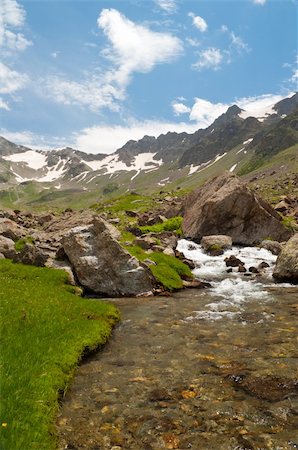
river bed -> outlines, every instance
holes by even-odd
[[[272,282],[271,274],[276,257],[266,250],[233,248],[220,257],[207,257],[197,245],[181,240],[178,249],[196,262],[195,275],[211,283],[211,288],[201,290],[191,289],[179,292],[169,297],[111,299],[121,311],[122,321],[115,330],[113,337],[104,349],[86,360],[79,368],[73,383],[64,400],[57,422],[59,449],[126,450],[190,449],[201,450],[278,450],[298,448],[297,318],[298,314],[298,288],[290,285],[277,285]],[[270,265],[262,275],[246,275],[237,273],[236,269],[227,275],[224,258],[233,254],[245,261],[247,267],[266,261]]]

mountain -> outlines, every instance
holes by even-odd
[[[97,200],[106,195],[124,192],[128,189],[145,192],[163,188],[170,189],[180,186],[187,187],[223,170],[227,170],[246,173],[254,169],[280,151],[298,143],[297,116],[298,94],[290,98],[286,98],[269,108],[255,111],[254,117],[234,104],[227,111],[216,119],[208,128],[197,130],[194,134],[169,132],[158,137],[146,136],[137,141],[131,140],[111,155],[101,154],[89,154],[70,148],[49,151],[35,150],[9,142],[6,138],[0,137],[0,203],[12,203],[16,204],[20,201],[42,202],[60,199],[61,203],[71,196],[78,196]]]

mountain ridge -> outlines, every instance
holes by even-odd
[[[207,128],[198,130],[191,134],[186,133],[168,132],[157,137],[145,136],[137,141],[131,140],[111,154],[90,154],[68,147],[61,149],[48,151],[42,150],[33,150],[28,147],[14,144],[0,136],[0,193],[21,186],[26,186],[31,183],[38,192],[45,190],[59,190],[81,192],[99,191],[99,195],[116,190],[123,192],[128,189],[158,189],[178,184],[188,184],[192,178],[198,178],[202,174],[209,171],[211,167],[233,171],[239,170],[253,158],[265,158],[260,150],[271,142],[272,154],[282,150],[286,144],[293,145],[298,141],[297,124],[298,93],[289,98],[285,98],[268,109],[271,113],[260,119],[250,116],[243,118],[243,110],[236,105],[232,105]]]

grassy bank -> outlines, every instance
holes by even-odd
[[[58,399],[69,383],[79,360],[86,348],[90,350],[106,342],[115,323],[119,318],[117,310],[109,303],[83,299],[74,294],[74,287],[65,284],[66,276],[63,271],[14,264],[6,260],[0,260],[1,339],[1,381],[0,448],[4,450],[35,450],[52,449],[56,447],[53,425],[58,408]]]

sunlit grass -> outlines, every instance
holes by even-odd
[[[19,265],[3,259],[0,263],[1,344],[1,400],[0,419],[1,449],[8,450],[54,449],[56,445],[53,425],[58,409],[59,396],[68,386],[78,362],[86,349],[91,350],[105,343],[110,335],[113,326],[118,319],[118,312],[111,304],[94,300],[86,300],[75,295],[73,287],[65,284],[67,276],[63,271]]]

